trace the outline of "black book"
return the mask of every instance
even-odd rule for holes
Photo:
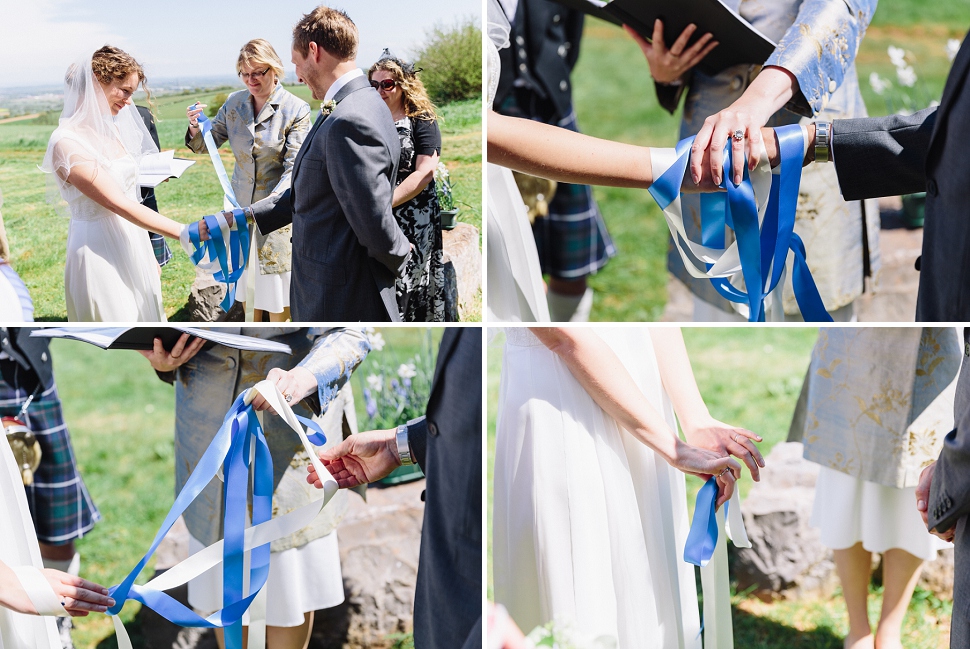
[[[183,333],[206,340],[206,346],[213,343],[248,351],[259,351],[292,354],[291,348],[283,343],[247,336],[227,333],[209,328],[170,326],[143,326],[141,327],[60,327],[44,328],[31,332],[31,337],[62,338],[71,339],[89,343],[104,349],[153,350],[155,337],[161,338],[164,349],[170,351]]]
[[[665,43],[669,48],[689,24],[694,23],[698,27],[689,41],[688,48],[706,33],[711,33],[719,43],[696,67],[703,73],[712,76],[731,66],[739,64],[763,64],[775,50],[777,45],[719,0],[613,0],[604,5],[588,0],[556,0],[562,4],[618,25],[626,24],[648,40],[652,40],[655,20],[659,18],[663,22]]]

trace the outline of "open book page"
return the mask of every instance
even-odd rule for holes
[[[140,165],[139,186],[153,188],[170,178],[179,178],[187,168],[194,164],[194,161],[174,157],[174,149],[142,157]]]

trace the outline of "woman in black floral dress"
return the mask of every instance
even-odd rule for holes
[[[400,60],[386,51],[369,70],[369,79],[391,111],[401,142],[401,156],[393,199],[394,215],[407,238],[414,246],[414,252],[396,287],[399,310],[403,321],[454,321],[458,320],[456,303],[446,304],[440,208],[434,178],[441,150],[441,136],[434,107],[412,64]]]

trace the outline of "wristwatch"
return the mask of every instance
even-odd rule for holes
[[[831,122],[816,122],[815,153],[815,162],[831,162]]]
[[[397,427],[396,437],[396,441],[399,458],[402,466],[409,466],[414,464],[408,441],[408,429],[406,425],[401,425]]]

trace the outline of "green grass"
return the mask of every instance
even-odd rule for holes
[[[74,341],[54,340],[52,346],[58,388],[80,471],[103,518],[77,545],[83,559],[81,576],[105,585],[118,584],[142,557],[174,501],[174,388],[158,379],[146,360],[135,351],[106,351]],[[371,354],[352,377],[358,396],[362,379],[376,363],[395,364],[428,351],[429,338],[435,352],[443,329],[395,328],[380,330],[388,344],[383,351]],[[107,616],[96,614],[75,620],[74,642],[78,649],[93,649],[106,640],[114,647],[112,623]],[[136,647],[144,644],[138,622],[131,624],[141,606],[130,602],[121,613]],[[153,559],[137,581],[144,584],[154,572]],[[360,398],[356,405],[361,424],[366,421]]]
[[[776,443],[784,442],[818,330],[810,327],[781,328],[747,327],[724,328],[694,327],[682,329],[698,387],[712,415],[725,422],[747,428],[764,436],[759,448],[766,457]],[[765,603],[743,594],[733,596],[735,646],[753,649],[776,649],[783,646],[795,649],[839,649],[847,629],[847,612],[839,591],[827,597],[810,601]],[[904,642],[906,647],[945,648],[952,605],[949,601],[941,601],[925,591],[917,591],[904,623]],[[493,598],[492,553],[492,504],[496,418],[504,333],[489,346],[487,353],[487,433],[488,510],[487,514],[488,598]],[[882,588],[874,584],[871,588],[870,619],[877,622]],[[702,481],[687,476],[688,508],[692,512],[694,499]],[[740,485],[742,500],[750,489],[751,481],[746,471]]]
[[[3,215],[12,252],[11,262],[26,282],[34,301],[36,319],[42,321],[66,321],[63,278],[68,219],[58,214],[48,202],[45,175],[39,171],[50,134],[56,126],[56,115],[46,114],[34,120],[0,125],[0,189],[3,193]],[[162,214],[186,224],[221,208],[222,192],[208,155],[191,153],[184,145],[186,107],[196,101],[209,102],[221,91],[165,96],[156,99],[159,137],[162,149],[175,149],[177,156],[197,161],[180,179],[164,183],[155,191]],[[443,144],[442,156],[452,176],[456,198],[461,204],[458,220],[473,225],[481,231],[481,146],[481,100],[466,100],[441,107]],[[185,319],[183,309],[195,275],[193,266],[175,242],[169,242],[175,256],[162,272],[163,303],[167,316],[174,320]],[[222,146],[220,154],[230,176],[234,163],[228,146]],[[300,85],[287,88],[304,99],[310,99],[307,87]],[[475,304],[467,317],[480,319],[480,304]]]
[[[586,23],[579,60],[573,74],[573,98],[580,128],[589,135],[641,145],[672,147],[678,140],[681,111],[669,116],[658,104],[645,59],[636,44],[618,28],[591,17]],[[589,283],[597,293],[591,317],[599,321],[642,321],[659,319],[666,301],[668,231],[661,212],[649,194],[639,190],[596,187],[594,193],[619,253]],[[944,50],[947,38],[962,39],[970,25],[970,1],[929,3],[919,0],[883,0],[861,45],[856,64],[864,98],[871,116],[887,114],[886,101],[872,92],[867,80],[873,70],[895,82],[895,75],[885,50],[891,43],[914,53],[922,97],[939,99],[950,66]]]

